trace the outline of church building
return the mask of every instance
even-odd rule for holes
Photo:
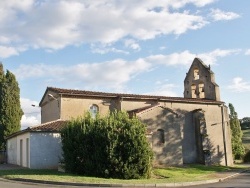
[[[61,154],[60,129],[65,125],[67,120],[76,117],[81,116],[88,111],[94,116],[98,113],[105,116],[109,111],[120,110],[128,112],[131,116],[135,115],[143,122],[147,125],[147,137],[154,153],[154,165],[163,165],[170,166],[196,163],[209,165],[210,164],[228,165],[229,166],[233,164],[228,109],[220,99],[219,87],[215,82],[215,77],[209,66],[205,65],[200,59],[195,58],[184,80],[184,97],[174,97],[130,94],[112,93],[66,89],[51,87],[47,88],[39,104],[41,108],[41,125],[29,128],[13,134],[8,137],[7,144],[8,163],[15,164],[31,168],[52,168],[56,167]]]

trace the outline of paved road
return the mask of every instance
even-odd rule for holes
[[[210,184],[195,186],[189,186],[184,188],[188,188],[220,188],[250,188],[250,170],[249,170],[245,172],[244,172],[239,175],[236,176],[232,178],[230,178],[222,182]]]

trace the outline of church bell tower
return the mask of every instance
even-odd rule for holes
[[[208,99],[218,101],[220,101],[220,97],[219,86],[215,83],[215,79],[214,74],[210,69],[210,66],[205,65],[199,58],[195,58],[187,74],[186,75],[184,82],[184,98],[193,98]]]

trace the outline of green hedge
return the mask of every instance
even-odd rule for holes
[[[61,133],[62,139],[62,145],[65,165],[65,169],[73,173],[90,176],[113,178],[130,179],[149,178],[151,173],[152,152],[146,137],[146,127],[135,117],[130,119],[127,113],[123,112],[113,112],[104,117],[100,117],[92,118],[88,112],[84,117],[71,120]]]
[[[250,150],[248,150],[243,158],[243,162],[247,163],[250,162]]]

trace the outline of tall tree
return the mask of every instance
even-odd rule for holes
[[[15,132],[20,130],[21,126],[21,118],[23,114],[23,112],[21,108],[20,99],[20,90],[14,74],[7,70],[6,74],[4,73],[3,66],[4,65],[0,64],[0,149],[5,149],[5,143],[6,145],[5,137]]]
[[[250,127],[250,117],[245,117],[240,120],[240,125],[242,130],[247,129],[249,129]]]
[[[232,141],[231,139],[232,145],[232,151],[235,159],[241,159],[245,153],[245,149],[242,143],[242,137],[243,133],[242,133],[240,125],[240,120],[239,122],[238,116],[235,110],[233,105],[230,102],[229,105],[230,115],[229,113],[230,121],[230,125],[232,136]]]

